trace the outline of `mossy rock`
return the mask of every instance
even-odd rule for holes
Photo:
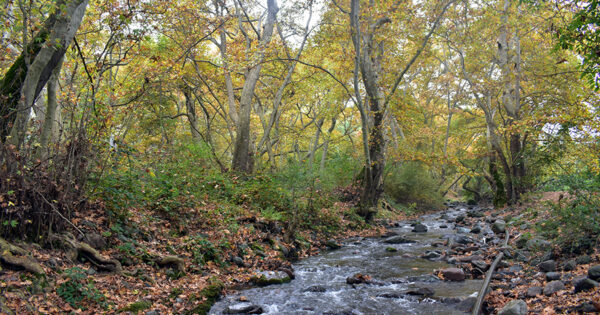
[[[276,284],[281,284],[286,283],[291,281],[290,276],[286,272],[282,271],[263,271],[252,277],[251,280],[255,285],[262,286],[266,286]]]
[[[218,280],[214,281],[200,292],[199,299],[206,298],[206,299],[187,314],[199,314],[203,315],[207,314],[211,308],[220,297],[222,291],[224,287],[223,283]]]
[[[388,252],[397,252],[398,250],[396,248],[392,247],[387,247],[386,250]]]

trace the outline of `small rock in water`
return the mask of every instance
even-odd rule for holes
[[[384,243],[391,244],[399,244],[416,243],[416,241],[409,239],[406,238],[402,236],[393,236],[395,237],[386,238],[388,239],[384,240]]]
[[[341,248],[342,246],[334,240],[332,239],[331,239],[327,241],[325,245],[329,248],[329,249],[334,250]]]
[[[346,279],[346,283],[351,285],[355,284],[359,284],[363,283],[368,284],[372,282],[372,280],[371,276],[367,275],[363,275],[363,274],[358,273]]]
[[[223,314],[261,314],[264,312],[261,306],[250,304],[252,303],[240,303],[233,305],[227,307],[223,312]]]
[[[386,250],[388,252],[397,252],[398,250],[396,248],[392,247],[387,247]]]
[[[480,226],[477,226],[473,227],[470,231],[470,233],[477,234],[479,234],[481,232],[481,228]]]
[[[291,278],[287,272],[283,271],[263,271],[252,277],[250,280],[259,286],[265,286],[273,284],[280,284],[292,281]]]
[[[556,281],[552,281],[547,284],[546,285],[543,290],[544,295],[549,296],[559,291],[567,289],[566,288],[562,281],[554,280]]]
[[[465,280],[466,276],[463,270],[459,268],[446,268],[441,271],[442,274],[445,280],[454,281],[463,281]]]
[[[475,297],[468,297],[466,298],[457,304],[456,308],[461,311],[470,313],[472,310],[477,300],[477,298]]]
[[[498,315],[526,315],[528,310],[527,308],[527,304],[522,300],[513,300],[509,302],[499,311]]]
[[[427,226],[421,223],[419,223],[415,225],[412,231],[416,233],[423,233],[428,231],[428,230]]]
[[[406,294],[416,296],[430,297],[434,295],[435,291],[429,288],[425,287],[423,288],[419,288],[416,290],[411,290],[406,292]]]
[[[311,286],[305,289],[304,292],[310,292],[321,293],[326,292],[326,288],[320,285],[313,285],[315,286]]]
[[[421,258],[429,260],[435,260],[441,258],[442,256],[441,252],[437,251],[427,251],[426,253],[421,256]]]
[[[402,296],[398,293],[392,292],[385,292],[387,293],[382,293],[377,295],[377,297],[384,298],[393,298],[397,299],[401,297]]]

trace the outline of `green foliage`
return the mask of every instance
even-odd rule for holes
[[[551,217],[547,220],[542,221],[538,227],[540,232],[551,238],[555,238],[565,252],[578,254],[590,251],[597,245],[600,232],[600,176],[588,174],[577,174],[569,176],[560,176],[554,181],[548,184],[548,188],[559,188],[566,191],[557,204],[550,204],[550,209]]]
[[[95,288],[95,283],[93,279],[88,277],[84,270],[78,267],[73,267],[64,271],[65,282],[61,283],[56,290],[56,293],[74,308],[85,310],[84,303],[90,303],[99,304],[106,309],[107,306],[106,297]]]
[[[406,204],[415,203],[418,209],[440,209],[443,205],[443,198],[439,190],[439,186],[429,172],[426,166],[418,162],[405,162],[402,165],[388,168],[384,186],[385,193],[399,203]]]
[[[582,67],[584,76],[587,77],[589,85],[593,87],[597,90],[600,88],[600,10],[600,1],[596,0],[586,1],[582,4],[578,0],[574,3],[582,5],[575,15],[567,27],[559,31],[559,43],[561,48],[572,50],[581,56],[583,59]]]
[[[142,300],[135,302],[119,310],[119,312],[130,312],[136,314],[151,307],[152,306],[152,302],[145,300]]]
[[[220,249],[211,242],[211,241],[200,235],[198,235],[189,238],[184,246],[186,250],[192,254],[193,261],[198,265],[201,266],[205,264],[210,261],[217,263],[221,263],[220,257],[221,253]]]

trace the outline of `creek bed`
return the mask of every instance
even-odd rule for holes
[[[296,278],[288,283],[247,289],[225,297],[213,306],[208,314],[223,314],[229,307],[240,304],[240,297],[244,296],[250,304],[260,306],[264,314],[466,314],[457,308],[457,303],[448,303],[449,298],[464,298],[478,291],[482,284],[482,280],[468,280],[460,282],[440,281],[431,276],[433,270],[452,266],[443,261],[430,261],[418,257],[429,250],[443,250],[448,248],[442,247],[433,247],[432,243],[439,242],[443,235],[456,233],[453,225],[440,218],[440,214],[432,214],[421,217],[420,222],[429,227],[426,233],[413,233],[409,222],[400,222],[399,227],[390,229],[395,233],[417,241],[417,243],[399,244],[390,244],[384,243],[385,238],[364,238],[347,240],[342,248],[307,258],[293,265]],[[357,273],[372,276],[373,284],[348,285],[345,279]],[[405,295],[401,293],[420,288],[430,288],[436,293],[432,296],[427,298]],[[459,207],[446,210],[447,215],[454,216],[465,213],[466,209]],[[397,251],[388,251],[389,247],[394,247]]]

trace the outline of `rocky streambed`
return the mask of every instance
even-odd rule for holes
[[[414,314],[463,314],[470,311],[482,283],[481,276],[489,266],[483,256],[483,249],[502,242],[503,222],[483,218],[485,209],[478,206],[470,206],[454,203],[446,211],[421,217],[418,221],[397,222],[382,238],[358,238],[346,240],[340,247],[303,260],[293,265],[293,276],[289,271],[265,273],[260,278],[263,286],[241,291],[223,298],[212,307],[209,314]],[[476,225],[467,227],[461,224],[467,216],[481,218]]]

